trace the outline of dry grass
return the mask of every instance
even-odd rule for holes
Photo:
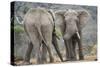
[[[93,56],[86,56],[84,57],[86,61],[87,60],[88,62],[88,60],[91,61],[98,59],[97,58],[97,56],[95,55],[91,55]]]
[[[85,55],[84,60],[81,60],[84,61],[95,61],[97,59],[96,55],[92,55],[94,56],[86,56]],[[58,57],[54,57],[54,63],[61,63],[60,59]],[[15,64],[18,65],[23,65],[22,62],[23,64],[23,60],[22,60],[15,61]],[[32,58],[31,58],[30,62],[33,64],[37,64],[36,61],[36,59]],[[46,65],[47,64],[49,64],[49,59],[48,57]],[[76,62],[74,61],[65,61],[69,63],[70,62]],[[81,62],[81,61],[77,61],[80,62]]]

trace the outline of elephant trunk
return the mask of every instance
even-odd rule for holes
[[[68,40],[71,38],[71,34],[65,34],[63,38],[63,39]],[[76,34],[78,38],[79,39],[80,39],[80,35],[79,32],[76,32]]]
[[[63,62],[63,60],[62,56],[60,52],[59,46],[58,46],[56,34],[54,33],[52,38],[52,42],[57,53],[61,61]]]
[[[61,61],[63,62],[63,59],[61,54],[60,51],[57,41],[57,37],[58,39],[60,38],[56,35],[55,30],[55,22],[54,25],[52,36],[52,42],[55,49]]]
[[[63,37],[64,40],[69,40],[71,37],[71,35],[69,34],[65,34]]]

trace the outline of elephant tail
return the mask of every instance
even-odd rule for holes
[[[41,41],[40,43],[44,42],[46,44],[42,44],[45,45],[47,48],[47,44],[42,34],[41,29],[40,27],[36,27],[37,31],[39,35],[39,37]]]

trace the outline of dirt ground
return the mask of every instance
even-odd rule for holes
[[[93,55],[92,56],[84,56],[84,60],[79,60],[79,61],[66,61],[66,63],[69,63],[69,62],[86,62],[86,61],[96,61],[97,60],[97,56]],[[58,57],[54,57],[54,63],[63,63],[63,62],[60,61],[60,59]],[[23,60],[17,60],[17,61],[15,61],[15,63],[16,65],[24,65],[22,64],[23,63]],[[38,64],[36,63],[36,59],[33,58],[31,58],[31,60],[30,61],[32,64]],[[47,63],[46,64],[49,64],[49,58],[47,59]],[[65,58],[62,58],[65,59]],[[65,63],[65,62],[64,63]]]

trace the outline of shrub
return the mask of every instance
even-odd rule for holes
[[[14,32],[19,33],[24,32],[24,28],[19,25],[15,25],[17,26],[14,26]]]

